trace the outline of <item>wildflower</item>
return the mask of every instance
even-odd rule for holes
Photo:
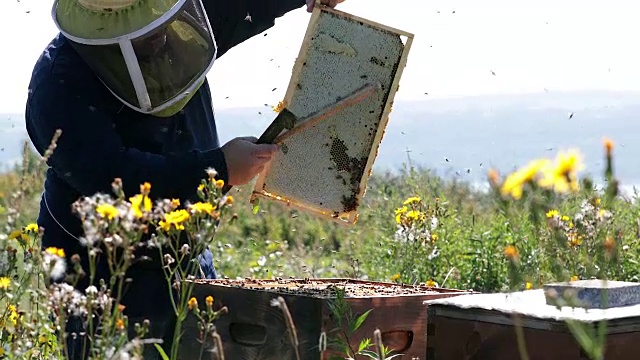
[[[207,174],[212,181],[218,174],[218,172],[213,168],[207,168],[206,171]]]
[[[8,237],[9,240],[14,239],[15,239],[24,243],[25,241],[26,243],[29,239],[29,238],[23,231],[19,230],[15,230],[11,232]]]
[[[129,199],[131,203],[131,209],[133,210],[134,214],[137,218],[141,218],[143,216],[143,212],[147,212],[151,211],[152,207],[152,203],[149,197],[142,194],[137,195]]]
[[[499,178],[499,173],[494,169],[489,169],[488,173],[487,174],[490,184],[494,186],[498,184]]]
[[[27,233],[32,232],[37,233],[39,229],[38,225],[35,223],[30,223],[24,227],[24,232]]]
[[[614,144],[613,141],[608,138],[605,137],[603,140],[604,145],[606,153],[606,154],[609,158],[611,155]]]
[[[96,211],[101,217],[106,218],[109,220],[112,220],[119,215],[119,213],[118,209],[114,206],[110,204],[101,204],[96,207]]]
[[[151,186],[151,184],[147,182],[146,182],[141,185],[140,186],[140,193],[145,196],[148,196],[150,192]]]
[[[224,187],[224,180],[220,179],[215,182],[216,187],[220,189]]]
[[[284,101],[279,101],[277,105],[273,106],[272,105],[272,110],[277,113],[280,113],[285,107]]]
[[[215,206],[208,202],[199,202],[189,206],[190,210],[195,213],[206,213],[210,215],[212,215],[213,211],[215,210]]]
[[[581,158],[580,154],[574,150],[570,150],[568,151],[559,153],[556,159],[556,166],[553,168],[549,168],[545,169],[543,178],[539,181],[539,185],[546,188],[550,188],[559,193],[565,193],[569,191],[577,191],[579,186],[577,180],[577,172],[582,169]]]
[[[427,287],[437,287],[437,283],[431,279],[427,281],[426,284]]]
[[[398,273],[395,274],[391,276],[391,280],[395,282],[396,281],[400,279],[401,275]]]
[[[438,235],[434,233],[432,233],[431,236],[431,240],[432,242],[436,242],[438,238]]]
[[[204,191],[205,186],[204,184],[200,184],[197,189],[200,193],[201,192]]]
[[[410,221],[417,221],[424,218],[424,214],[419,211],[413,210],[406,212],[406,218]]]
[[[569,246],[576,247],[582,244],[582,237],[574,232],[567,234]]]
[[[63,258],[65,257],[65,253],[63,249],[54,247],[49,247],[45,249],[45,252],[49,254],[58,256],[59,257]]]
[[[65,254],[63,249],[53,247],[49,247],[45,249],[43,262],[42,264],[43,268],[49,275],[53,279],[57,279],[63,276],[66,270],[66,261],[64,260]]]
[[[0,277],[0,289],[8,289],[11,284],[11,280],[7,277]]]
[[[567,215],[563,215],[561,218],[561,220],[565,222],[569,222],[571,220]]]
[[[191,297],[188,301],[188,305],[190,310],[192,310],[197,307],[198,304],[196,299],[195,297]]]
[[[205,300],[207,306],[210,307],[212,306],[214,301],[213,297],[209,295],[209,296],[206,297]]]
[[[123,319],[120,318],[116,320],[116,328],[119,330],[123,330],[124,328],[124,323]]]
[[[159,221],[159,225],[163,230],[168,231],[170,230],[172,225],[178,230],[184,230],[184,223],[190,218],[189,214],[186,210],[180,209],[182,210],[176,210],[171,212],[164,215],[164,220]]]
[[[504,252],[505,257],[506,257],[510,260],[515,260],[519,257],[519,253],[516,247],[512,245],[509,245],[505,247]]]
[[[608,253],[611,253],[615,247],[616,243],[615,239],[613,237],[609,236],[608,235],[605,239],[603,246]]]
[[[537,174],[547,168],[550,163],[548,159],[540,159],[532,161],[523,168],[507,176],[502,186],[501,191],[502,195],[509,195],[515,199],[520,199],[522,196],[523,187],[526,183],[533,182]]]
[[[579,279],[579,277],[575,275],[573,275],[572,277],[571,275],[570,281],[578,281]]]
[[[421,200],[422,199],[418,196],[412,196],[414,197],[409,197],[409,198],[405,200],[403,205],[409,205],[415,203],[419,203]]]
[[[533,284],[530,282],[526,282],[525,287],[526,290],[530,290],[533,289]]]
[[[180,205],[180,200],[178,199],[172,199],[171,202],[171,207],[174,209],[178,208]]]
[[[229,195],[225,197],[225,202],[223,202],[227,205],[230,205],[234,203],[234,201],[233,196]]]
[[[549,218],[553,218],[559,216],[559,212],[556,210],[550,210],[546,213],[546,217]]]
[[[401,207],[403,208],[399,208],[395,210],[396,219],[396,223],[401,224],[402,222],[402,214],[403,214],[408,211],[408,208],[405,206]]]

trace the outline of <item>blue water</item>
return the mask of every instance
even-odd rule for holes
[[[607,136],[615,142],[615,171],[623,185],[640,184],[640,167],[636,159],[640,154],[640,142],[636,139],[640,130],[640,95],[633,93],[613,93],[586,92],[561,94],[546,93],[527,95],[498,96],[441,100],[429,100],[410,102],[396,101],[373,171],[398,170],[404,162],[410,161],[415,166],[430,168],[440,175],[455,177],[473,182],[484,182],[489,167],[493,167],[504,173],[524,164],[531,159],[543,156],[554,157],[559,149],[575,147],[583,153],[586,166],[585,172],[600,180],[603,169],[602,137]],[[267,108],[243,108],[239,109],[221,109],[216,111],[221,141],[226,141],[236,136],[259,135],[276,115]],[[27,139],[22,115],[0,115],[0,166],[6,166],[19,159],[23,141]]]

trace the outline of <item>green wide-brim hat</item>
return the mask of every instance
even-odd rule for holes
[[[175,11],[174,7],[183,4],[185,0],[57,0],[53,13],[54,19],[62,32],[74,37],[89,40],[100,40],[113,39],[139,31],[164,15]]]

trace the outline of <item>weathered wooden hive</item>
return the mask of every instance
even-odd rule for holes
[[[371,339],[376,328],[381,331],[384,345],[404,355],[395,359],[425,359],[427,325],[423,302],[427,300],[457,296],[470,293],[465,291],[420,285],[412,286],[389,283],[343,279],[229,280],[215,280],[196,280],[194,295],[203,310],[206,296],[214,296],[214,310],[226,306],[230,311],[215,322],[216,328],[223,341],[225,359],[244,360],[286,360],[295,359],[283,313],[279,308],[271,306],[271,302],[279,296],[284,298],[296,328],[301,359],[308,360],[320,360],[319,341],[322,332],[326,332],[329,342],[336,333],[337,323],[330,310],[329,304],[336,300],[336,289],[345,289],[345,302],[355,316],[372,309],[362,326],[349,339],[352,348],[357,349],[360,341],[366,338]],[[181,355],[185,359],[198,359],[202,347],[196,340],[198,332],[192,317],[185,324]],[[204,354],[214,346],[210,343],[206,343]],[[328,359],[332,352],[326,352],[323,360]]]
[[[546,292],[552,289],[559,291],[570,287],[556,286],[545,286],[545,290],[531,290],[522,292],[466,295],[454,298],[428,301],[427,314],[428,325],[427,338],[427,360],[490,359],[501,360],[521,359],[517,334],[518,326],[521,331],[528,358],[532,360],[578,360],[590,359],[580,346],[569,327],[567,321],[596,329],[601,321],[606,321],[605,359],[625,360],[638,358],[640,351],[640,306],[637,295],[630,296],[629,289],[612,289],[610,296],[613,307],[608,308],[600,306],[600,291],[585,288],[580,290],[584,307],[555,306],[554,302],[547,302]],[[634,284],[634,292],[638,294],[638,284]],[[629,298],[635,298],[635,304],[629,304]],[[583,284],[578,284],[571,287],[578,288]],[[615,299],[620,296],[627,299]]]
[[[295,207],[318,215],[352,224],[357,221],[357,209],[364,194],[368,178],[387,124],[393,101],[413,38],[412,34],[329,8],[317,6],[313,13],[282,105],[299,118],[305,118],[317,112],[369,84],[379,86],[380,91],[367,99],[312,124],[300,123],[293,129],[282,134],[276,141],[283,147],[269,166],[258,178],[251,199],[254,203],[259,198],[281,201]]]

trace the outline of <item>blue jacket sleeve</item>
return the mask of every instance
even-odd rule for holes
[[[275,19],[278,18],[295,9],[300,8],[306,4],[306,0],[203,0],[204,6],[215,36],[218,48],[218,57],[220,57],[233,47],[254,36],[270,28],[275,25]],[[245,20],[249,14],[252,20]]]
[[[140,184],[147,182],[152,184],[152,197],[175,198],[183,199],[193,197],[201,180],[207,177],[206,168],[213,167],[218,171],[220,178],[227,180],[225,159],[221,150],[195,151],[162,155],[144,152],[125,146],[113,127],[113,122],[109,115],[84,97],[82,89],[73,89],[73,83],[53,74],[50,79],[36,87],[29,96],[27,110],[29,135],[37,150],[42,155],[49,145],[56,130],[59,129],[63,131],[48,163],[58,176],[83,195],[89,196],[99,192],[112,194],[111,184],[115,178],[121,178],[127,195],[138,194]]]

